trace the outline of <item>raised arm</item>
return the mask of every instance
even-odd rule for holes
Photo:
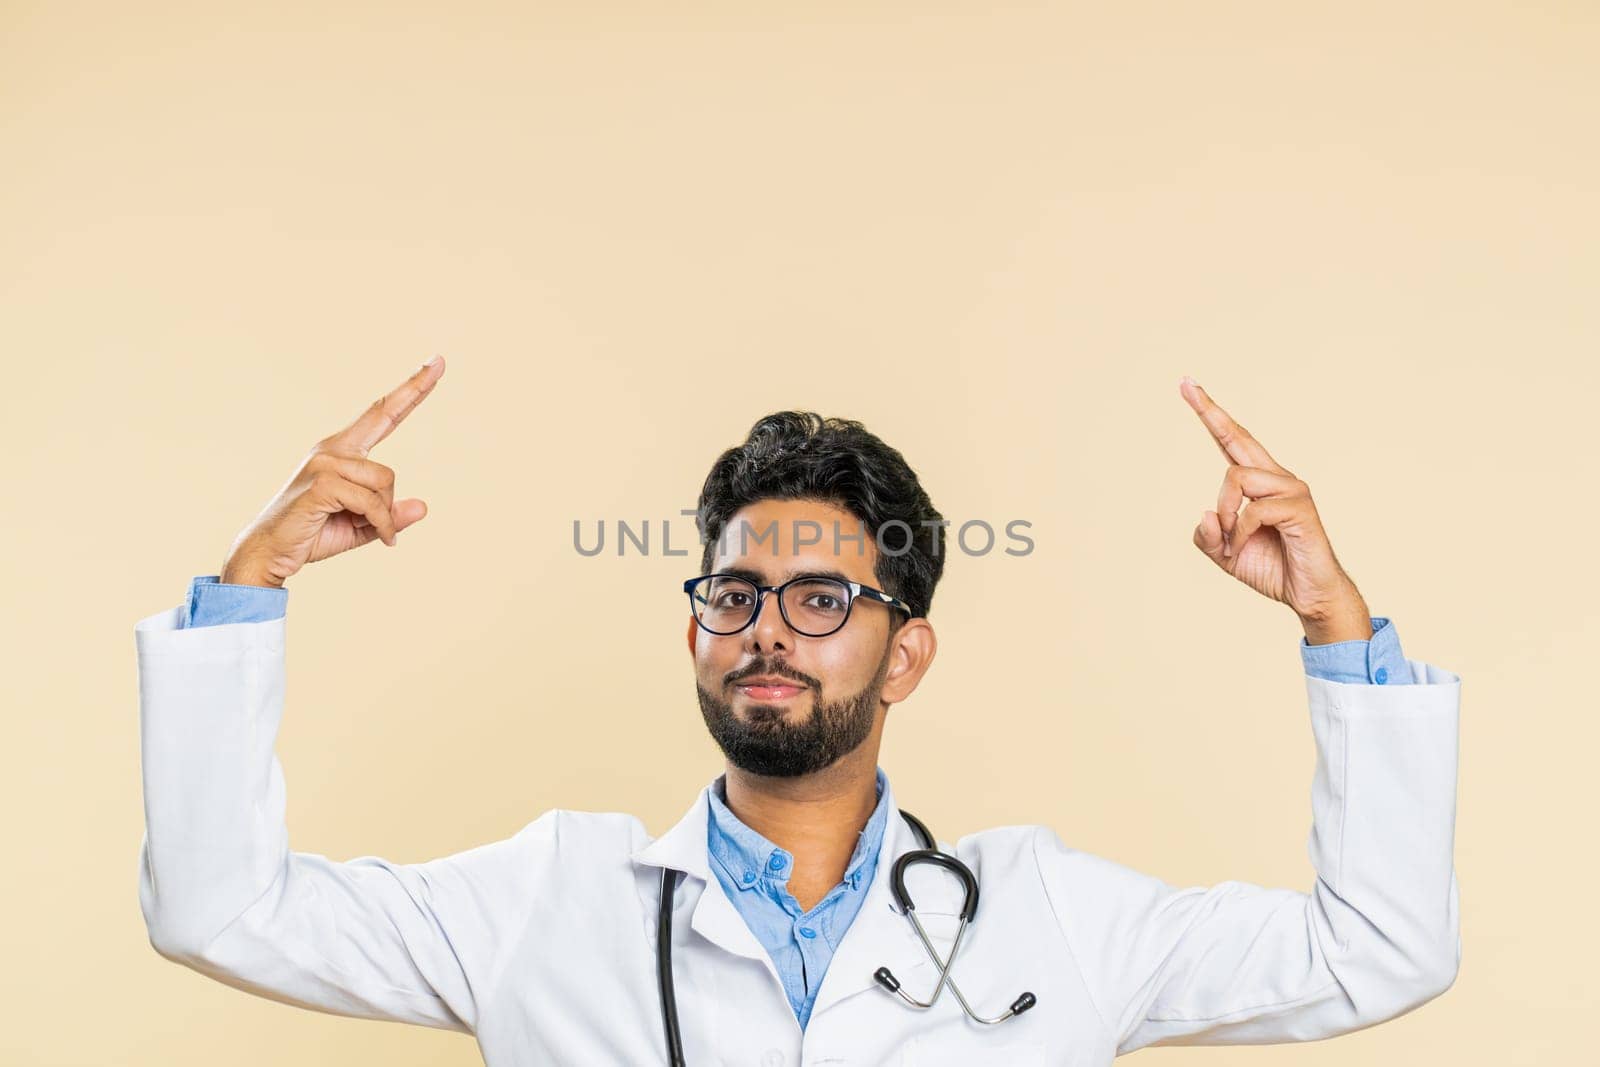
[[[240,614],[235,622],[223,611],[193,617],[192,600],[136,623],[146,833],[141,847],[139,896],[150,939],[159,953],[235,987],[288,1003],[335,1013],[473,1031],[478,997],[507,929],[491,929],[490,920],[514,925],[523,911],[524,871],[550,869],[555,841],[553,811],[506,840],[422,864],[397,864],[372,856],[336,863],[317,853],[291,851],[285,822],[285,778],[274,749],[285,698],[285,620],[282,611]],[[218,585],[279,589],[301,566],[381,539],[392,545],[397,532],[426,514],[421,500],[393,502],[393,472],[365,456],[431,389],[444,368],[426,364],[344,430],[321,442],[230,550]]]
[[[179,629],[182,606],[142,619],[136,625],[146,830],[140,856],[139,897],[151,944],[164,956],[235,987],[290,1004],[339,1014],[474,1031],[478,996],[525,908],[526,872],[554,869],[554,812],[548,812],[512,838],[425,863],[397,864],[372,856],[336,862],[316,853],[291,851],[285,821],[286,779],[274,749],[285,696],[284,619]]]
[[[1042,877],[1064,937],[1098,997],[1096,1007],[1116,1035],[1119,1055],[1148,1045],[1251,1044],[1315,1040],[1359,1029],[1411,1011],[1451,986],[1461,960],[1458,889],[1453,863],[1460,685],[1458,676],[1424,662],[1408,660],[1408,685],[1341,683],[1305,675],[1317,756],[1311,791],[1312,823],[1307,847],[1317,876],[1309,893],[1230,880],[1211,886],[1176,887],[1103,858],[1069,848],[1052,832],[1042,830],[1035,844]]]
[[[1039,869],[1063,934],[1098,996],[1096,1005],[1122,1053],[1153,1044],[1269,1043],[1324,1038],[1390,1019],[1438,995],[1454,981],[1460,956],[1458,891],[1453,862],[1460,680],[1455,674],[1402,656],[1391,624],[1376,630],[1363,598],[1337,561],[1307,485],[1275,461],[1261,444],[1186,377],[1179,388],[1228,462],[1215,511],[1206,510],[1193,534],[1194,545],[1231,577],[1294,610],[1305,631],[1306,684],[1318,757],[1313,780],[1310,854],[1317,876],[1310,893],[1233,881],[1181,888],[1069,847],[1045,830],[1035,840]]]

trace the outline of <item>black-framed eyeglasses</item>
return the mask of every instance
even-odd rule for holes
[[[786,624],[797,633],[809,637],[825,637],[843,628],[857,599],[876,601],[914,616],[914,612],[906,602],[865,584],[819,576],[798,576],[777,586],[763,586],[737,575],[718,573],[688,579],[682,586],[690,601],[692,614],[699,626],[718,637],[737,633],[752,625],[758,615],[760,605],[768,593],[777,593],[780,612]]]

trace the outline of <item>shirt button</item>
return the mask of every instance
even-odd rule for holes
[[[1386,667],[1379,667],[1375,673],[1375,679],[1378,684],[1385,684],[1388,674]]]
[[[784,865],[784,860],[782,856],[774,854],[769,861],[769,867],[775,871],[782,869]]]
[[[811,927],[801,927],[798,933],[807,938],[816,938],[816,932]]]
[[[762,1067],[783,1067],[784,1061],[784,1055],[779,1049],[768,1049],[762,1057]]]
[[[755,872],[751,871],[746,871],[743,875],[743,881],[746,883],[751,883],[755,880],[756,876]]]

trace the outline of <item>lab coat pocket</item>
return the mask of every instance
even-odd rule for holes
[[[927,1030],[905,1044],[898,1060],[891,1061],[899,1067],[983,1067],[989,1065],[1012,1067],[1043,1067],[1047,1062],[1047,1043],[1036,1033],[1028,1037],[1018,1031],[1033,1029],[1037,1021],[1020,1015],[988,1027],[966,1018],[949,988],[944,989],[934,1008],[918,1013],[918,1025]],[[985,960],[987,938],[978,936],[977,924],[970,924],[950,972],[976,1011],[990,1017],[1003,1013],[1024,987],[1017,984],[1012,967],[996,967],[993,960]],[[941,960],[949,956],[961,921],[957,912],[919,909],[917,913]],[[939,969],[927,955],[907,972],[907,992],[921,1000],[930,997]]]
[[[897,1067],[986,1067],[1046,1067],[1046,1045],[1039,1041],[1009,1039],[999,1033],[977,1034],[962,1034],[957,1038],[928,1036],[914,1039],[905,1046],[899,1060],[894,1061]]]

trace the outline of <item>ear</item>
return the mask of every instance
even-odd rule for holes
[[[686,637],[687,645],[692,660],[694,659],[696,651],[696,644],[700,628],[695,619],[691,617],[688,622],[688,627]]]
[[[910,696],[932,663],[937,650],[937,639],[933,628],[926,618],[913,618],[904,623],[894,637],[890,651],[890,663],[879,698],[886,704],[895,704]]]

